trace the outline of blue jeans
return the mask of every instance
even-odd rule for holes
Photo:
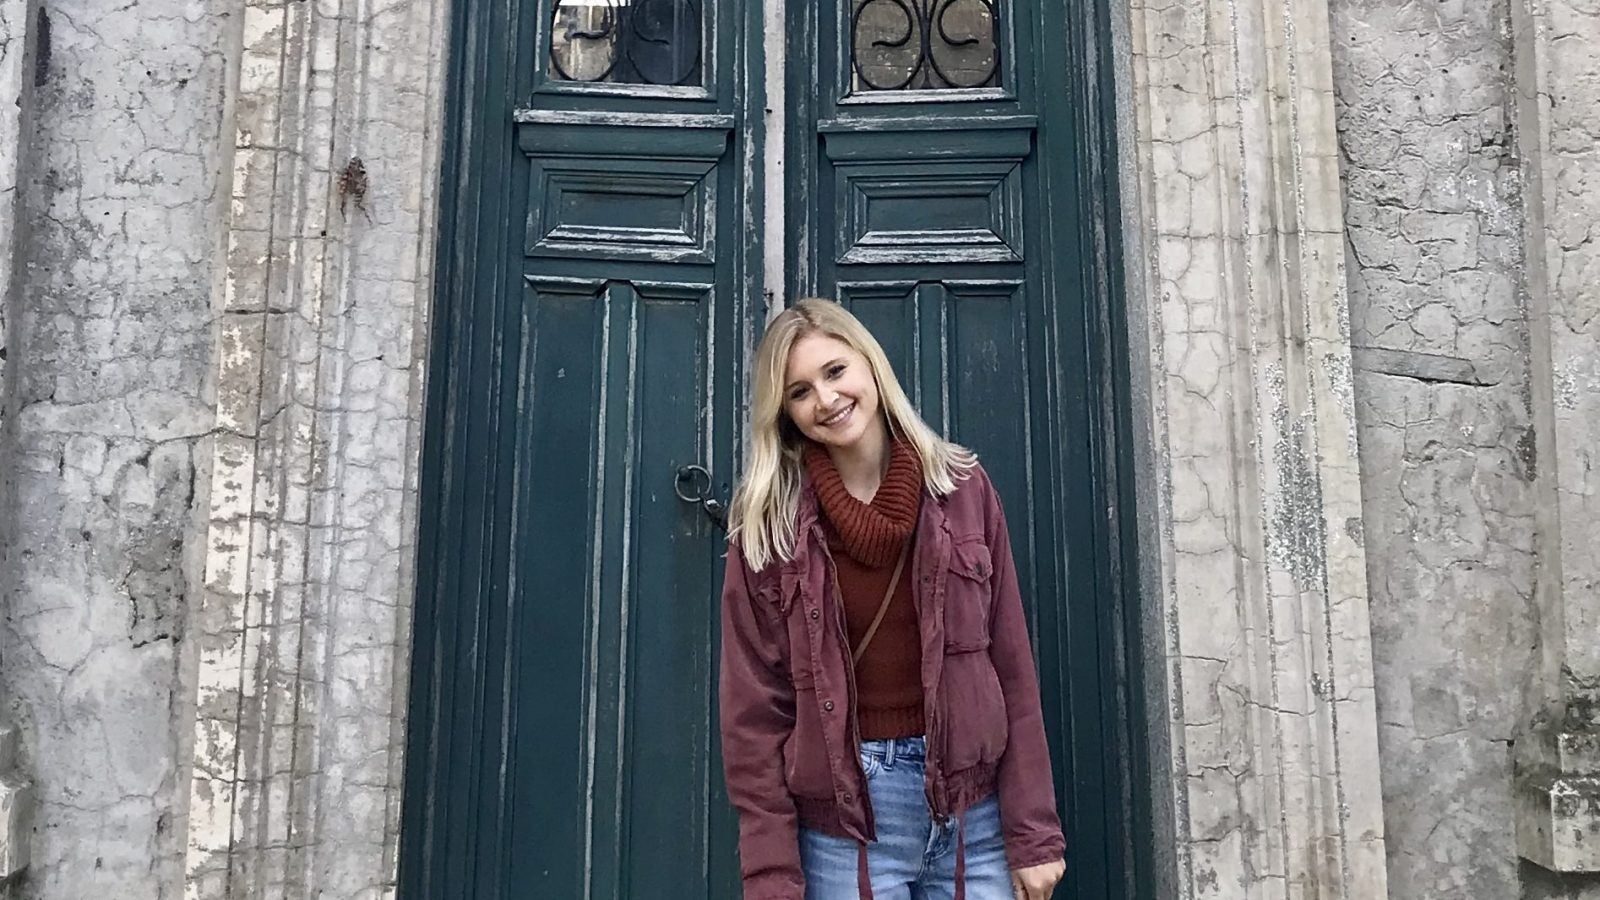
[[[923,793],[926,749],[923,737],[862,742],[861,753],[879,840],[868,845],[868,867],[874,900],[951,900],[955,895],[955,874],[958,836],[956,819],[934,821]],[[969,809],[965,814],[966,897],[970,900],[1013,900],[1014,895],[1005,855],[998,797],[994,794]],[[800,831],[800,854],[806,882],[806,900],[858,900],[858,843],[805,828]]]

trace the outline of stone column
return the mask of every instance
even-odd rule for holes
[[[40,66],[49,61],[38,53],[40,13],[37,0],[0,0],[0,460],[10,459],[13,396],[8,377],[7,360],[13,316],[9,315],[19,291],[25,218],[20,187],[28,176],[27,153],[31,132],[32,90]],[[9,725],[0,727],[0,891],[8,892],[28,864],[34,800],[31,782],[17,774],[17,734]],[[10,568],[3,563],[11,551],[13,529],[8,527],[13,504],[8,469],[0,462],[0,579]]]
[[[1525,170],[1527,227],[1526,284],[1532,354],[1532,402],[1536,435],[1537,547],[1540,573],[1535,593],[1541,629],[1542,666],[1536,684],[1538,711],[1516,742],[1518,850],[1524,858],[1557,873],[1600,872],[1600,268],[1596,229],[1600,214],[1600,54],[1600,5],[1590,0],[1517,0],[1513,5],[1518,91],[1518,127]]]
[[[417,499],[416,477],[431,280],[448,6],[443,0],[249,0],[242,7],[242,54],[230,128],[235,138],[218,318],[217,401],[203,588],[192,630],[199,653],[187,829],[186,897],[238,900],[376,900],[394,895]]]
[[[1143,225],[1133,281],[1147,285],[1129,304],[1145,318],[1150,404],[1151,464],[1143,479],[1157,483],[1159,535],[1148,535],[1146,549],[1159,555],[1164,628],[1179,896],[1183,898],[1378,900],[1388,896],[1344,269],[1344,233],[1326,0],[1134,0],[1131,9],[1134,133],[1124,145],[1135,160],[1129,192]]]

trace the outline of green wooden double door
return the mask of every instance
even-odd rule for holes
[[[1132,796],[1127,758],[1136,729],[1119,648],[1117,496],[1105,450],[1113,350],[1093,274],[1087,121],[1071,71],[1088,39],[1064,0],[787,0],[701,0],[490,0],[458,8],[447,119],[442,249],[424,458],[421,543],[400,873],[402,898],[671,899],[738,897],[736,822],[722,787],[715,702],[718,591],[725,539],[717,518],[737,475],[753,345],[778,298],[823,294],[843,301],[877,333],[925,419],[979,451],[1005,499],[1037,643],[1056,784],[1069,833],[1069,879],[1061,898],[1129,896]]]

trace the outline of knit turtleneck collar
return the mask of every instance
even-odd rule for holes
[[[920,459],[912,447],[903,441],[891,441],[889,466],[871,503],[863,503],[849,493],[828,452],[819,444],[808,441],[803,454],[804,465],[815,489],[822,512],[837,533],[847,553],[862,565],[877,567],[889,565],[896,560],[903,545],[915,529],[922,499],[923,474]]]

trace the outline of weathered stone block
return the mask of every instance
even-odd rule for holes
[[[1565,873],[1600,872],[1600,730],[1579,731],[1544,731],[1518,741],[1516,807],[1518,852],[1522,857],[1552,871]]]
[[[34,793],[31,783],[16,773],[17,737],[13,728],[0,728],[0,885],[9,885],[27,868],[30,860],[28,839],[33,826]]]

